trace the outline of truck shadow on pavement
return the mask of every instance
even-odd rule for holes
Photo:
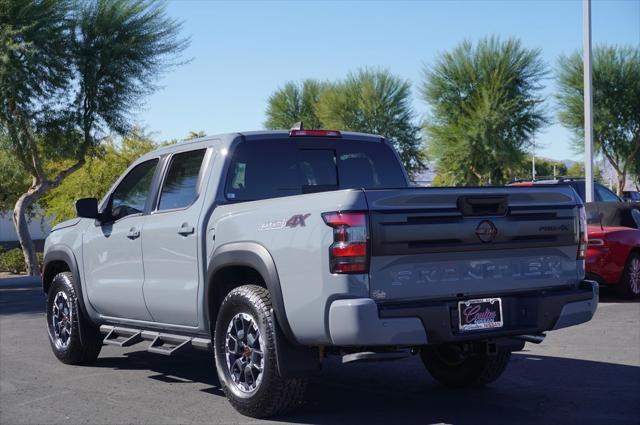
[[[525,351],[514,355],[506,374],[494,384],[482,389],[450,390],[439,385],[430,377],[417,357],[390,363],[367,363],[342,365],[337,358],[326,359],[322,370],[312,377],[303,406],[291,414],[270,421],[306,424],[381,423],[387,424],[408,423],[448,423],[455,424],[500,423],[525,423],[636,424],[640,413],[640,367],[555,357],[532,355]],[[223,397],[209,353],[199,352],[175,358],[167,358],[140,351],[127,353],[126,357],[100,358],[94,366],[118,369],[151,370],[154,374],[150,378],[165,382],[203,383],[210,387],[201,391]]]
[[[600,302],[615,303],[640,303],[640,299],[622,299],[616,292],[616,288],[609,286],[600,286],[599,299]]]
[[[121,370],[149,370],[156,374],[148,377],[162,382],[173,383],[189,383],[198,382],[212,387],[201,390],[216,395],[224,396],[217,378],[212,355],[206,352],[194,350],[183,354],[179,354],[170,358],[145,351],[136,351],[125,353],[124,357],[105,357],[101,355],[92,367],[109,368]]]
[[[323,369],[311,378],[305,401],[298,410],[289,415],[270,420],[303,424],[382,423],[386,424],[421,423],[480,424],[484,423],[551,424],[560,423],[599,424],[637,424],[640,417],[640,367],[629,365],[538,355],[525,351],[513,355],[512,361],[502,378],[484,389],[464,390],[449,390],[440,386],[430,377],[417,356],[397,362],[340,364],[338,358],[328,358],[323,365]],[[105,350],[92,368],[150,371],[148,377],[159,382],[184,383],[184,391],[198,391],[193,383],[203,391],[218,397],[224,397],[217,380],[211,354],[197,351],[170,358],[140,350],[141,345],[125,349]],[[0,313],[6,325],[23,317],[42,316],[45,306],[44,297],[39,287],[29,286],[22,288],[0,288]],[[637,320],[631,320],[629,332],[637,332]],[[598,340],[590,342],[587,346],[599,344]],[[640,359],[632,359],[632,364],[638,364]]]

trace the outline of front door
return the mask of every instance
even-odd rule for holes
[[[198,257],[199,221],[204,196],[199,196],[200,176],[206,149],[175,153],[171,158],[167,172],[161,187],[156,208],[147,218],[142,239],[145,272],[144,295],[147,307],[157,322],[196,327],[198,318],[197,302],[199,279]]]
[[[154,159],[142,163],[131,169],[114,190],[109,200],[102,222],[90,227],[83,236],[83,260],[87,293],[90,302],[96,311],[105,316],[149,321],[153,320],[144,303],[143,290],[144,274],[141,239],[146,218],[145,210],[158,160]]]

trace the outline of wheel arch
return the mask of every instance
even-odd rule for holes
[[[48,249],[43,261],[44,268],[42,276],[42,284],[44,293],[48,293],[53,278],[59,273],[67,271],[73,275],[73,285],[78,297],[81,312],[87,320],[91,321],[91,317],[88,313],[85,307],[83,289],[81,283],[80,274],[77,260],[72,250],[65,245],[55,245]]]
[[[74,277],[74,286],[79,282],[79,275],[76,258],[71,249],[63,245],[55,245],[48,250],[43,260],[43,265],[42,284],[44,293],[48,293],[50,287],[53,279],[58,273],[67,271],[72,273]]]
[[[79,269],[77,260],[72,250],[67,245],[55,245],[48,249],[43,261],[44,266],[42,283],[44,292],[48,293],[51,284],[54,277],[59,273],[67,271],[71,273],[73,277],[73,285],[77,296],[80,313],[84,319],[79,328],[79,336],[81,341],[84,341],[88,332],[87,326],[96,326],[87,311],[81,282]]]
[[[250,283],[263,283],[270,293],[272,298],[272,306],[279,326],[286,337],[291,342],[297,345],[297,341],[292,331],[286,315],[280,282],[275,262],[266,248],[256,242],[239,242],[222,245],[213,252],[208,263],[206,284],[204,296],[204,315],[212,331],[215,327],[215,321],[218,307],[215,301],[216,290],[219,286],[221,273],[230,270],[243,270],[248,273],[254,273],[261,278],[261,282],[246,282]]]

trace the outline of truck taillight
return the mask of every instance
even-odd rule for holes
[[[329,212],[322,214],[323,219],[327,225],[333,228],[333,237],[334,241],[329,249],[329,253],[330,269],[331,273],[345,274],[354,273],[366,273],[368,270],[368,238],[367,215],[363,212]]]
[[[579,210],[578,237],[578,243],[577,260],[583,260],[585,259],[588,242],[587,231],[587,224],[585,208],[581,206]]]

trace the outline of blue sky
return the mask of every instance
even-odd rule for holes
[[[267,100],[270,94],[287,81],[308,78],[335,80],[361,67],[381,67],[413,82],[414,106],[418,116],[424,116],[429,109],[419,98],[417,89],[424,67],[432,63],[438,53],[451,49],[465,38],[475,40],[486,35],[496,34],[504,38],[512,36],[519,37],[527,47],[542,49],[543,59],[554,67],[559,56],[582,48],[582,2],[578,0],[554,1],[394,1],[314,2],[310,1],[258,2],[223,2],[175,0],[168,3],[168,14],[184,22],[184,34],[191,37],[191,45],[184,55],[192,61],[163,76],[159,82],[162,89],[145,100],[142,111],[137,114],[137,121],[158,139],[183,138],[191,130],[204,131],[208,134],[263,128]],[[640,44],[640,0],[599,0],[592,4],[592,35],[594,44]],[[536,138],[540,155],[557,159],[581,158],[569,148],[570,133],[555,122]],[[549,108],[553,110],[554,81],[549,78],[545,92]]]

